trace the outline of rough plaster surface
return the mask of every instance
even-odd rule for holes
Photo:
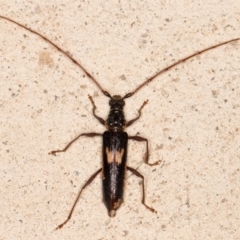
[[[133,119],[144,100],[150,99],[140,120],[128,129],[130,135],[138,134],[149,139],[150,157],[152,162],[162,158],[162,165],[152,168],[143,164],[144,144],[130,142],[128,165],[137,168],[145,176],[147,203],[157,210],[157,214],[150,213],[141,203],[141,193],[140,180],[133,176],[127,178],[125,192],[125,201],[115,218],[110,219],[102,202],[100,176],[84,192],[70,221],[62,230],[54,231],[55,227],[65,220],[80,188],[92,173],[101,167],[101,138],[82,139],[77,142],[64,154],[49,157],[48,152],[62,147],[81,132],[104,132],[103,128],[91,115],[92,107],[86,95],[92,94],[98,108],[98,114],[105,118],[108,112],[108,101],[82,72],[65,57],[48,44],[32,34],[0,18],[0,129],[1,139],[0,146],[1,168],[0,181],[0,239],[118,239],[240,239],[240,160],[240,138],[239,134],[240,110],[240,42],[232,43],[208,52],[178,66],[159,77],[152,83],[126,102],[126,119]],[[1,1],[0,15],[8,16],[40,32],[69,52],[89,70],[106,90],[113,94],[126,94],[158,70],[187,55],[225,40],[240,37],[240,0],[214,1],[45,1]]]

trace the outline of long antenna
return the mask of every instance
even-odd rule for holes
[[[111,95],[100,86],[100,85],[90,73],[83,67],[81,63],[80,63],[66,52],[66,51],[63,50],[57,45],[47,38],[41,34],[19,23],[7,17],[3,16],[0,15],[0,18],[4,19],[13,23],[29,31],[38,36],[49,43],[51,45],[61,52],[62,53],[68,58],[76,65],[81,68],[81,70],[85,73],[87,77],[91,79],[93,82],[99,89],[104,95],[111,98]]]
[[[131,97],[146,85],[153,81],[156,78],[165,72],[178,65],[179,64],[184,62],[198,55],[207,51],[221,46],[232,42],[240,40],[240,38],[236,38],[234,39],[225,41],[220,43],[213,46],[211,46],[200,51],[194,53],[184,58],[177,61],[161,70],[156,73],[151,77],[146,80],[135,89],[134,91],[127,94],[123,97],[123,99]],[[91,79],[94,84],[95,84],[104,95],[110,98],[112,98],[110,94],[102,88],[100,84],[95,79],[82,65],[82,64],[75,59],[50,40],[46,38],[46,37],[35,31],[11,19],[0,15],[0,18],[7,20],[31,32],[46,41],[62,53],[67,57],[85,73],[87,77]]]
[[[229,43],[232,42],[240,40],[240,38],[236,38],[234,39],[222,42],[218,44],[204,49],[200,51],[194,53],[184,58],[177,61],[163,69],[159,71],[151,77],[149,78],[137,87],[134,91],[127,94],[123,97],[123,99],[128,98],[132,96],[136,93],[142,88],[146,85],[151,82],[160,75],[174,67],[181,63],[182,63],[194,57],[211,49],[217,48],[218,47]]]

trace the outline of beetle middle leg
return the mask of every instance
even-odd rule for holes
[[[142,203],[146,208],[155,213],[157,213],[157,211],[153,208],[149,206],[145,203],[145,191],[144,180],[144,176],[141,174],[136,170],[128,166],[127,165],[127,170],[129,170],[135,175],[138,177],[140,177],[142,180],[142,192],[143,190],[142,195]]]
[[[148,139],[144,138],[140,136],[130,136],[127,138],[137,141],[141,141],[139,142],[145,141],[146,143],[146,149],[145,158],[144,162],[149,165],[152,166],[159,165],[161,162],[161,160],[159,160],[153,163],[150,163],[148,162],[149,158],[149,154],[148,143]]]
[[[48,153],[51,155],[53,155],[58,152],[63,152],[67,151],[67,150],[72,144],[74,142],[79,138],[82,136],[90,137],[101,136],[103,135],[99,133],[83,133],[81,134],[74,139],[69,143],[68,143],[64,149],[60,150],[55,150]],[[96,106],[94,102],[92,97],[89,94],[88,96],[93,106],[93,108],[92,112],[95,118],[97,118],[99,122],[103,125],[105,125],[105,120],[95,114]]]
[[[126,127],[129,127],[131,125],[140,118],[141,114],[141,111],[143,108],[148,102],[148,100],[144,101],[144,102],[138,111],[138,116],[135,118],[127,122]]]
[[[101,136],[103,135],[99,133],[83,133],[81,134],[74,139],[69,143],[68,143],[64,149],[60,150],[55,150],[48,153],[51,155],[53,155],[58,152],[66,152],[67,150],[72,144],[74,142],[79,138],[82,136],[90,137]]]

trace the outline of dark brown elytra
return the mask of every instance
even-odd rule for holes
[[[79,138],[83,136],[88,137],[103,136],[103,167],[96,171],[87,181],[80,190],[80,191],[76,199],[66,220],[56,228],[62,228],[70,219],[83,190],[89,185],[101,171],[103,174],[103,184],[105,204],[111,217],[115,216],[116,211],[121,204],[123,197],[123,182],[125,170],[126,169],[142,179],[142,192],[143,190],[142,202],[144,206],[153,212],[157,212],[153,208],[148,206],[145,201],[144,177],[136,170],[126,165],[127,140],[129,139],[137,141],[142,141],[146,143],[146,156],[145,163],[151,165],[156,165],[160,163],[160,160],[152,164],[148,163],[148,157],[149,153],[148,148],[148,139],[138,136],[128,136],[124,129],[132,124],[140,118],[142,109],[147,104],[146,100],[139,109],[137,117],[129,121],[125,121],[123,110],[124,104],[124,99],[129,98],[139,91],[139,90],[165,72],[177,65],[198,55],[210,50],[232,42],[240,40],[239,38],[228,40],[194,53],[177,61],[165,68],[159,71],[149,78],[141,83],[135,90],[126,94],[122,97],[118,95],[112,96],[106,91],[101,86],[93,76],[75,59],[50,40],[39,33],[7,17],[0,16],[0,18],[4,19],[13,23],[37,35],[60,51],[82,70],[92,81],[104,95],[110,98],[110,112],[107,120],[106,121],[100,117],[95,113],[96,107],[91,95],[89,98],[93,106],[93,115],[100,123],[106,127],[108,131],[103,134],[93,132],[89,133],[83,133],[78,136],[69,143],[67,145],[64,149],[52,151],[48,154],[54,154],[58,152],[64,152]],[[116,183],[109,183],[110,179],[114,176],[109,173],[115,171],[115,179]],[[114,198],[109,197],[108,191],[110,195],[114,192]]]

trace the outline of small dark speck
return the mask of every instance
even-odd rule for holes
[[[145,33],[146,34],[142,34],[141,37],[145,38],[149,35]]]
[[[78,177],[79,174],[79,171],[75,171],[75,173]]]
[[[166,227],[166,225],[163,225],[161,227],[163,231]]]
[[[58,96],[55,95],[54,97],[56,102],[57,98],[58,100]]]
[[[170,19],[168,18],[165,19],[166,22],[170,22]]]
[[[219,130],[218,126],[214,129],[217,131]]]
[[[82,89],[86,89],[87,86],[85,85],[80,85],[81,90]]]
[[[86,115],[81,115],[81,117],[86,117]]]
[[[125,80],[126,80],[126,79],[125,75],[121,75],[120,78],[120,79]]]
[[[157,144],[156,150],[158,150],[163,149],[164,145],[162,144],[158,145]]]
[[[99,96],[99,94],[96,90],[93,95],[94,99],[95,98]]]
[[[22,37],[27,38],[27,35],[25,34],[22,35],[24,36]]]
[[[168,139],[171,140],[172,140],[172,137],[169,136]]]
[[[215,90],[212,90],[212,96],[216,98],[219,94],[219,91]]]
[[[233,26],[228,24],[228,26],[227,24],[224,28],[225,32],[227,29],[233,29]]]
[[[20,220],[18,221],[21,223],[24,221]]]
[[[72,57],[72,55],[70,51],[66,51],[67,54]]]
[[[45,89],[43,92],[46,94],[49,92]]]
[[[227,103],[227,99],[225,99],[224,102]]]

